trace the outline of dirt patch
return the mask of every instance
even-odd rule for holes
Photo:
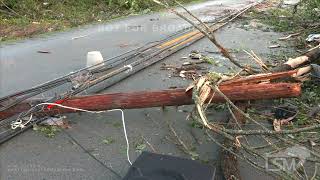
[[[0,26],[0,41],[4,41],[8,39],[14,39],[21,38],[32,37],[35,35],[58,30],[60,28],[57,26],[53,26],[49,24],[30,24],[26,26],[8,25],[4,25]]]
[[[281,1],[279,0],[268,0],[263,3],[258,4],[255,8],[257,11],[263,11],[267,10],[271,8],[278,7],[280,5]]]

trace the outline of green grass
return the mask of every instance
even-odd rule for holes
[[[290,31],[299,30],[307,28],[311,28],[312,25],[319,22],[320,14],[319,10],[316,9],[320,7],[320,0],[304,0],[304,1],[301,5],[297,6],[296,10],[294,10],[294,7],[282,8],[273,8],[265,12],[262,12],[254,11],[250,14],[254,17],[261,20],[264,23],[270,25],[274,28],[275,31],[283,32]],[[315,29],[315,30],[319,32],[319,29]]]
[[[318,123],[316,120],[318,118],[312,118],[307,114],[312,110],[308,108],[317,107],[320,101],[320,87],[317,82],[313,81],[309,80],[311,81],[307,81],[303,82],[302,87],[302,94],[300,97],[289,100],[288,101],[293,104],[297,107],[299,112],[295,122],[294,120],[294,126],[307,125]],[[285,103],[278,100],[277,104],[283,103]]]
[[[61,131],[59,127],[55,126],[51,126],[39,125],[34,125],[33,128],[33,130],[41,133],[45,135],[46,137],[51,138],[55,137],[57,133]]]
[[[300,36],[296,37],[293,45],[299,49],[303,49],[306,48],[305,38],[310,34],[316,33],[320,33],[320,26],[319,22],[320,16],[320,9],[319,11],[320,4],[320,0],[305,0],[297,7],[296,12],[293,7],[281,8],[273,8],[266,11],[261,11],[253,10],[250,14],[251,19],[256,19],[260,20],[260,22],[269,26],[276,32],[283,32],[292,33],[301,32]]]
[[[48,0],[44,1],[34,0],[5,0],[2,4],[0,0],[0,41],[6,41],[18,38],[22,38],[40,34],[47,32],[58,31],[79,26],[86,24],[104,22],[121,17],[127,16],[131,14],[142,14],[160,10],[162,8],[150,0]],[[196,0],[183,0],[180,2],[187,3],[192,2]]]
[[[101,141],[105,144],[109,145],[115,143],[115,142],[114,138],[110,137],[108,137],[104,139]]]

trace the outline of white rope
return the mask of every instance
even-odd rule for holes
[[[19,116],[17,120],[11,123],[11,129],[16,130],[14,129],[21,128],[21,129],[25,128],[26,125],[30,123],[33,117],[33,115],[31,114],[28,120],[24,123],[23,122],[23,121]]]
[[[52,103],[42,103],[38,104],[28,111],[27,113],[31,111],[33,109],[39,106],[46,105],[50,105],[57,106],[62,108],[85,112],[98,114],[101,113],[109,112],[120,111],[121,113],[123,127],[124,135],[126,140],[127,148],[127,159],[130,165],[132,165],[132,163],[130,159],[129,150],[130,150],[126,127],[124,113],[122,109],[115,109],[103,111],[93,111],[77,108],[66,106],[60,104]],[[24,128],[32,119],[32,114],[31,114],[29,119],[27,122],[23,123],[20,117],[19,119],[18,117],[17,121],[16,121],[11,124],[11,128],[14,129],[18,128],[19,126],[21,129]]]

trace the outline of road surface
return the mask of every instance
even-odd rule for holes
[[[86,52],[94,50],[101,51],[105,59],[109,58],[148,43],[162,39],[188,25],[177,17],[167,12],[161,12],[152,14],[139,16],[134,16],[99,25],[92,25],[43,37],[35,38],[14,43],[1,45],[0,52],[0,97],[21,90],[66,74],[70,72],[84,67],[86,63]],[[58,133],[56,137],[50,139],[39,133],[31,130],[0,146],[0,179],[116,179],[115,176],[87,155],[63,133]],[[189,158],[170,140],[170,132],[167,127],[167,122],[172,122],[177,132],[190,148],[196,148],[201,158],[213,166],[219,165],[219,147],[206,139],[202,131],[191,127],[190,122],[186,122],[186,117],[192,106],[181,106],[183,107],[154,108],[135,110],[125,110],[125,117],[131,147],[130,152],[132,162],[140,153],[136,147],[140,145],[147,145],[143,137],[149,141],[159,153],[168,154]],[[124,176],[129,167],[125,153],[125,142],[121,126],[121,120],[118,112],[96,115],[83,113],[68,115],[68,119],[71,123],[72,128],[67,130],[73,136],[94,155],[108,166]],[[205,38],[195,44],[136,74],[105,90],[105,92],[121,92],[137,90],[162,89],[174,86],[179,87],[185,87],[191,82],[180,78],[169,78],[170,71],[160,71],[161,63],[180,65],[185,61],[180,58],[187,56],[193,50],[216,50]],[[230,25],[222,31],[217,32],[218,39],[222,40],[228,48],[238,48],[244,45],[248,48],[264,53],[268,51],[266,40],[260,37],[258,31],[247,31]],[[216,0],[196,4],[188,7],[193,12],[205,20],[212,20],[222,15],[228,10],[238,9],[247,5],[253,1],[245,0]],[[271,39],[277,36],[274,32],[265,33],[264,38]],[[105,138],[114,138],[114,143],[108,144],[102,143]],[[224,113],[215,116],[215,120],[224,121]],[[227,71],[224,66],[213,68],[217,71]],[[222,179],[221,172],[217,166],[217,179]],[[244,175],[250,178],[250,169]],[[47,51],[51,53],[40,53],[36,51]],[[151,150],[150,146],[146,146],[146,150]]]

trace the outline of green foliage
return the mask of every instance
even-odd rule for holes
[[[297,125],[304,125],[308,124],[310,118],[305,114],[301,113],[299,113],[297,117],[297,121],[294,123]]]
[[[222,74],[214,72],[209,72],[207,75],[207,76],[209,79],[209,81],[213,82],[211,83],[216,83],[217,82],[222,78]]]
[[[192,160],[199,160],[200,155],[196,152],[196,149],[195,149],[191,151],[189,151],[189,155],[190,155]]]
[[[305,0],[305,6],[304,13],[306,13],[309,17],[314,18],[320,17],[319,11],[320,5],[320,0]]]
[[[220,62],[219,61],[214,59],[211,57],[206,56],[202,56],[200,59],[205,62],[214,66],[218,66],[221,67],[222,66]]]
[[[112,137],[108,137],[104,139],[101,141],[105,144],[109,145],[114,143],[115,141]]]
[[[33,127],[33,131],[34,130],[41,133],[45,135],[46,137],[51,138],[55,137],[56,134],[61,131],[59,127],[55,126],[50,126],[38,125],[34,125]]]
[[[213,109],[219,112],[221,112],[227,110],[227,104],[223,103],[225,104],[214,104],[212,107]]]
[[[147,145],[146,147],[146,144],[142,143],[139,143],[135,145],[135,151],[139,153],[141,153],[145,148],[146,150]]]
[[[312,107],[313,106],[318,105],[318,104],[320,101],[320,88],[318,84],[314,82],[310,81],[305,81],[303,85],[303,91],[302,96],[300,100],[301,101],[308,105]]]
[[[79,23],[83,23],[88,20],[104,12],[120,11],[118,13],[125,11],[137,12],[141,12],[147,10],[158,10],[160,7],[151,0],[63,0],[65,1],[57,0],[48,0],[44,1],[34,0],[6,0],[4,5],[0,3],[0,9],[8,12],[8,14],[1,14],[1,16],[6,16],[7,18],[11,18],[11,9],[22,17],[34,20],[47,19],[55,20],[59,19],[66,20],[70,20],[74,18],[79,18]],[[193,0],[185,0],[182,2],[190,2]]]
[[[320,5],[320,0],[304,0],[302,4],[301,2],[300,4],[295,11],[293,7],[287,8],[278,8],[272,9],[266,12],[260,13],[262,12],[257,12],[253,11],[252,16],[259,19],[264,23],[273,26],[275,31],[283,32],[288,31],[294,31],[300,29],[304,29],[308,27],[308,24],[312,24],[318,22],[320,17],[320,13],[319,9]]]
[[[118,122],[114,122],[116,123],[113,123],[113,126],[116,128],[122,128],[122,123]]]
[[[204,129],[203,123],[202,125],[200,122],[199,122],[195,120],[192,120],[190,124],[191,127],[200,129]]]
[[[312,120],[308,114],[310,110],[311,109],[305,107],[314,107],[318,105],[320,101],[320,86],[316,83],[318,82],[310,81],[305,81],[302,86],[303,91],[301,97],[295,98],[293,102],[294,102],[299,109],[299,113],[296,119],[295,125],[306,125],[314,122]]]
[[[110,6],[115,6],[135,11],[139,11],[147,9],[152,9],[153,6],[154,8],[154,4],[152,0],[107,0],[108,2],[107,4]]]
[[[94,22],[106,21],[123,16],[126,16],[130,14],[145,13],[158,10],[162,8],[151,0],[44,0],[4,0],[0,5],[0,41],[9,40],[22,37],[28,37],[36,34],[64,29]],[[182,0],[183,3],[190,2],[196,0]]]

